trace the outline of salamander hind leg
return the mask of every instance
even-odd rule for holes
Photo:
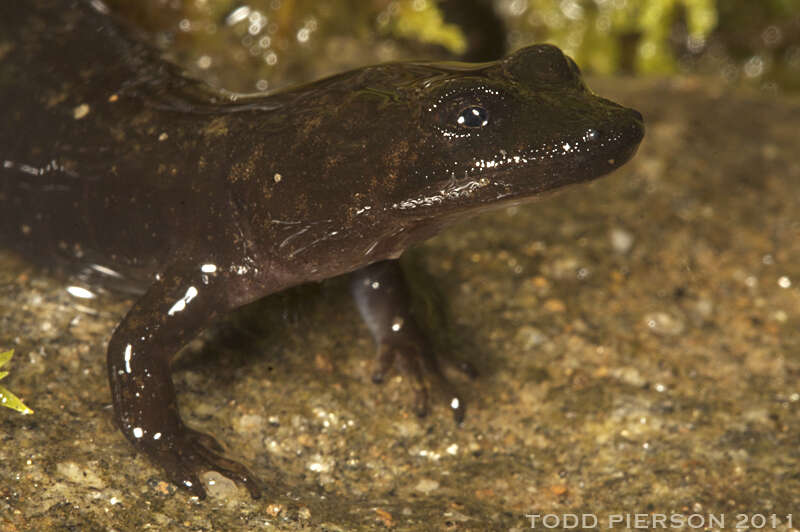
[[[212,437],[187,427],[180,417],[169,365],[172,356],[217,315],[236,306],[230,297],[231,285],[242,281],[238,278],[228,278],[223,271],[209,272],[207,265],[172,267],[135,304],[112,335],[108,350],[108,370],[116,423],[135,447],[164,469],[170,481],[202,498],[206,495],[198,476],[201,472],[213,470],[246,486],[253,497],[259,497],[261,484],[246,467],[225,457],[221,445]]]
[[[414,409],[421,418],[428,413],[430,388],[434,387],[436,392],[444,397],[457,422],[464,421],[465,405],[463,397],[447,379],[442,370],[442,363],[452,364],[469,376],[475,377],[475,369],[467,363],[455,364],[445,359],[439,360],[434,354],[431,343],[418,324],[411,310],[411,300],[407,281],[397,260],[388,260],[373,264],[351,273],[351,291],[361,315],[369,329],[378,347],[376,366],[373,376],[373,382],[381,383],[393,365],[397,364],[400,370],[408,376],[413,392]]]

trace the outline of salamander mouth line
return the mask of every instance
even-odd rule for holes
[[[416,198],[407,199],[392,205],[392,209],[405,210],[421,207],[437,205],[471,196],[478,190],[491,184],[492,182],[488,177],[481,177],[467,181],[461,180],[456,180],[453,173],[453,177],[449,183],[436,193],[429,195]]]
[[[505,166],[514,165],[521,166],[541,162],[551,161],[564,156],[590,156],[608,148],[614,148],[622,138],[621,133],[611,132],[602,140],[587,140],[588,132],[580,137],[547,142],[511,155],[505,150],[501,149],[493,156],[489,158],[475,159],[468,168],[473,171],[494,170]]]

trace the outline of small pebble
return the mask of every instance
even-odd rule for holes
[[[646,314],[644,319],[647,326],[650,331],[658,335],[667,336],[676,336],[681,334],[685,329],[685,324],[683,320],[677,317],[671,315],[665,312],[654,312]]]
[[[438,482],[430,479],[423,479],[415,486],[415,490],[419,491],[427,495],[434,491],[438,489],[440,485]]]
[[[615,252],[622,254],[628,253],[634,244],[634,236],[629,232],[620,228],[613,228],[610,232],[611,245]]]
[[[73,115],[74,119],[78,120],[83,118],[88,115],[90,109],[89,105],[84,103],[74,108]]]

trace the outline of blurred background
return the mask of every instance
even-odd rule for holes
[[[154,42],[195,76],[236,91],[271,90],[370,63],[411,59],[464,59],[472,61],[492,60],[525,45],[543,41],[556,44],[575,59],[584,71],[591,74],[702,75],[725,85],[748,85],[767,92],[796,92],[800,87],[800,0],[339,0],[323,2],[308,0],[108,0],[113,8],[145,31]]]

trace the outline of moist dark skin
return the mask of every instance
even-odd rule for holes
[[[141,295],[111,336],[107,357],[115,421],[132,444],[165,470],[171,481],[199,496],[205,495],[197,473],[212,469],[246,485],[254,497],[262,490],[259,481],[243,466],[224,457],[215,439],[186,427],[180,418],[169,366],[175,353],[220,314],[288,287],[352,272],[353,296],[378,345],[377,381],[397,362],[412,376],[416,411],[426,413],[430,386],[442,387],[457,419],[463,417],[463,401],[449,386],[409,308],[408,288],[396,260],[409,245],[430,237],[447,224],[491,208],[522,202],[563,186],[598,178],[631,159],[644,133],[641,114],[589,93],[575,64],[552,45],[529,46],[497,62],[477,64],[398,63],[367,67],[271,95],[237,95],[216,91],[186,78],[88,2],[28,0],[1,3],[0,13],[0,219],[0,243],[7,248],[50,261],[65,261],[138,290]]]

